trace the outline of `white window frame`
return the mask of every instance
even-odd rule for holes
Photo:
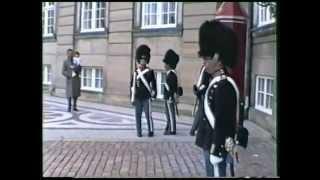
[[[42,6],[43,4],[42,10],[44,14],[44,17],[42,17],[43,20],[42,21],[43,25],[42,23],[43,31],[43,37],[52,37],[55,31],[56,17],[56,3],[52,4],[54,5],[50,5],[48,4],[53,2],[43,2]],[[48,12],[51,10],[53,10],[54,14],[53,18],[53,22],[52,27],[53,25],[53,31],[52,33],[48,33]]]
[[[274,101],[274,95],[273,90],[274,82],[274,78],[269,77],[265,76],[261,76],[259,75],[257,76],[256,77],[256,82],[255,105],[255,109],[259,110],[270,115],[272,115],[272,108],[267,108],[266,105],[267,95],[272,96],[273,98],[273,103]],[[271,80],[273,85],[271,88],[272,92],[273,93],[268,93],[267,90],[267,80]],[[261,91],[259,91],[259,79],[263,79],[264,81],[264,89]],[[263,98],[263,103],[262,105],[258,104],[258,94],[261,93]]]
[[[98,32],[103,31],[105,30],[106,22],[106,10],[107,5],[106,2],[102,2],[105,3],[104,23],[104,27],[97,28],[96,17],[97,3],[100,3],[98,2],[82,2],[81,7],[81,31],[79,32]],[[91,12],[92,12],[91,19],[91,28],[89,29],[84,29],[84,11],[85,3],[92,3],[92,7]],[[100,17],[99,17],[100,19],[102,18]]]
[[[103,68],[99,67],[91,67],[85,66],[87,67],[82,67],[81,76],[80,74],[81,82],[81,90],[91,91],[98,92],[103,92]],[[89,75],[89,77],[91,80],[91,86],[84,86],[84,69],[91,69],[91,75]],[[97,88],[95,87],[96,77],[96,70],[101,70],[101,77],[99,78],[101,81],[101,88]]]
[[[163,13],[164,13],[162,8],[163,4],[164,3],[169,3],[167,2],[142,2],[141,4],[142,6],[141,20],[142,18],[141,25],[141,29],[148,29],[165,28],[173,28],[177,26],[177,20],[178,4],[179,3],[175,2],[175,23],[173,24],[169,24],[169,15],[168,18],[168,24],[163,24],[162,19],[162,17]],[[145,25],[145,20],[144,16],[146,13],[145,5],[146,3],[153,4],[151,3],[155,3],[157,4],[156,13],[156,22],[158,22],[154,25]],[[169,9],[169,5],[168,8],[168,14],[170,13]]]
[[[275,22],[275,19],[270,12],[270,6],[266,7],[259,6],[257,3],[254,3],[255,11],[255,16],[257,19],[257,26],[260,27],[265,25],[270,24]]]
[[[163,76],[161,75],[167,73],[164,71],[155,71],[156,75],[157,89],[157,94],[156,98],[159,99],[164,99],[164,92],[161,92],[161,88],[165,83],[165,78],[164,81],[163,79],[164,83],[162,83],[162,77],[166,78],[165,77],[167,76]]]
[[[47,64],[46,64],[44,65],[43,66],[43,84],[46,85],[50,85],[52,84],[51,79],[52,81],[52,70],[51,65]],[[48,77],[50,76],[50,81]]]

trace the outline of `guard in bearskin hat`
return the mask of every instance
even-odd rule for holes
[[[149,137],[153,136],[154,132],[152,116],[151,112],[151,99],[156,97],[156,91],[157,93],[156,85],[156,81],[154,71],[146,65],[150,62],[150,48],[146,45],[142,45],[137,48],[136,53],[136,58],[137,67],[134,72],[131,78],[130,85],[131,102],[135,107],[135,116],[136,120],[137,136],[140,137],[142,136],[141,122],[142,112],[143,110],[145,112],[145,116],[147,120],[148,130],[148,135]]]
[[[163,61],[165,65],[164,66],[166,71],[166,81],[164,85],[164,89],[165,109],[165,115],[166,113],[167,123],[165,129],[164,135],[175,135],[176,133],[176,111],[177,113],[176,104],[176,100],[175,96],[178,92],[178,95],[182,95],[182,90],[178,88],[178,80],[177,75],[175,69],[179,61],[179,56],[171,49],[169,49],[166,53],[164,58]]]
[[[239,121],[239,91],[235,82],[228,74],[227,69],[235,66],[237,57],[237,39],[233,30],[218,21],[214,20],[212,21],[207,21],[202,24],[199,31],[199,48],[200,46],[199,56],[203,59],[203,63],[205,67],[205,71],[212,76],[204,95],[203,110],[204,108],[204,116],[203,120],[199,122],[199,126],[196,138],[196,145],[202,148],[204,153],[207,176],[221,177],[226,176],[226,170],[227,164],[230,164],[231,176],[234,176],[233,165],[233,158],[235,154],[235,141],[236,133]]]

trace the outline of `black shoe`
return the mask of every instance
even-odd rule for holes
[[[78,111],[78,109],[77,108],[73,108],[74,111]]]
[[[153,136],[153,132],[149,132],[148,135],[148,137],[152,137]]]
[[[137,134],[138,137],[142,137],[142,134],[140,133]]]
[[[165,135],[170,135],[170,132],[169,131],[165,131],[164,134]]]
[[[195,132],[194,131],[190,131],[189,135],[190,133],[190,136],[195,136]]]
[[[170,132],[171,135],[176,135],[176,132]]]

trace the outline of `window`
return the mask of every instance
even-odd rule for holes
[[[269,114],[272,114],[273,102],[273,79],[271,78],[259,76],[257,76],[256,81],[256,99],[255,108]]]
[[[177,27],[176,26],[177,22],[177,2],[143,2],[142,5],[142,29],[163,28]]]
[[[166,72],[156,72],[156,76],[157,88],[157,97],[155,98],[159,99],[163,99],[164,97],[164,86],[166,79]]]
[[[82,2],[81,15],[81,32],[89,32],[104,31],[105,23],[105,14],[106,6],[105,8],[106,3],[104,2]]]
[[[81,89],[84,90],[100,92],[103,92],[102,81],[103,81],[103,77],[102,68],[95,68],[87,67],[83,67],[82,71],[81,72]]]
[[[55,3],[53,2],[45,2],[41,5],[43,5],[42,10],[42,28],[43,36],[48,37],[53,36],[55,27],[55,14],[56,16],[55,9]]]
[[[52,76],[51,65],[44,65],[43,68],[43,84],[48,85],[52,84],[51,83]]]
[[[256,3],[254,3],[255,12],[255,16],[257,19],[257,23],[258,27],[261,26],[273,23],[275,22],[275,18],[273,17],[271,12],[270,11],[270,6],[265,7],[261,6]]]

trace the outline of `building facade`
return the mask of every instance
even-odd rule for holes
[[[82,100],[99,102],[109,104],[125,106],[130,106],[129,89],[130,77],[135,67],[135,49],[142,44],[147,44],[151,49],[151,56],[150,67],[154,69],[156,73],[158,92],[157,100],[152,105],[162,112],[163,84],[165,76],[162,60],[167,50],[172,49],[180,55],[180,61],[176,69],[180,84],[184,90],[184,94],[179,100],[179,109],[182,113],[191,114],[196,97],[192,94],[192,87],[198,76],[202,61],[197,56],[198,49],[198,31],[203,21],[214,19],[216,11],[222,3],[218,2],[43,2],[42,12],[43,34],[43,91],[52,94],[50,95],[64,97],[65,79],[62,75],[62,64],[66,57],[66,49],[71,48],[79,51],[83,68],[81,79]],[[248,38],[252,40],[247,43],[246,60],[246,83],[248,119],[256,121],[270,131],[275,127],[271,124],[275,121],[270,110],[270,103],[275,102],[274,91],[271,86],[275,84],[276,71],[275,67],[276,61],[275,51],[276,44],[275,31],[270,32],[270,25],[274,26],[272,21],[261,23],[265,19],[264,14],[253,3],[241,2],[241,6],[248,14]],[[260,15],[264,18],[253,18]]]
[[[276,110],[277,100],[276,96],[277,64],[277,47],[276,24],[276,19],[270,12],[270,7],[264,7],[260,6],[256,3],[250,5],[251,13],[250,36],[249,52],[247,70],[248,68],[248,76],[250,76],[247,81],[250,85],[249,90],[250,101],[248,109],[248,119],[253,121],[270,132],[271,132],[272,136],[276,137]]]

